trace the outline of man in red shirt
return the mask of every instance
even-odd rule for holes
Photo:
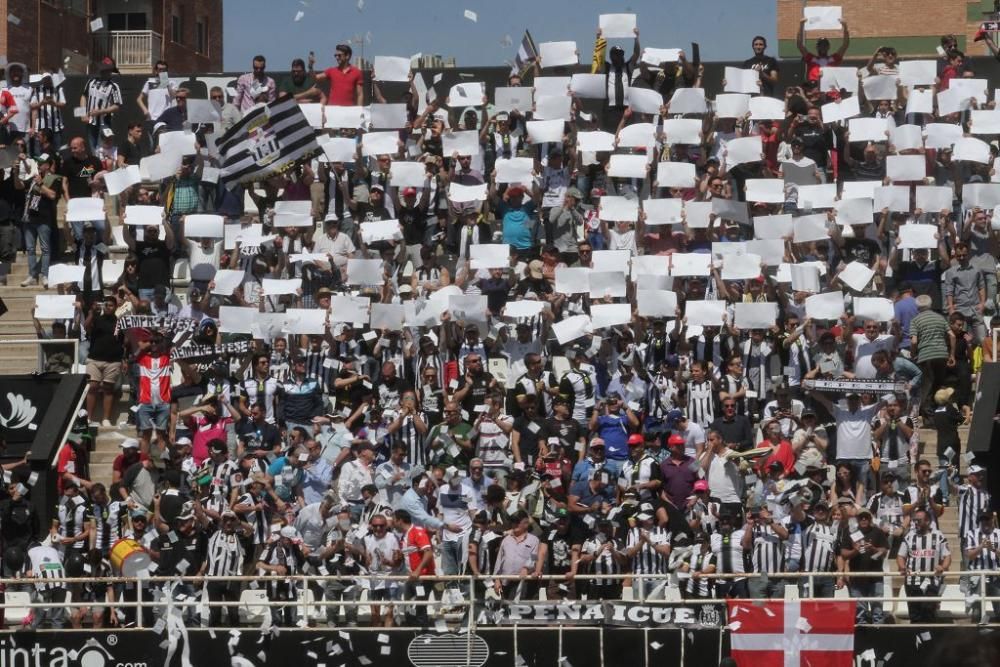
[[[171,364],[169,352],[169,344],[161,334],[154,334],[149,341],[138,343],[139,351],[135,362],[139,368],[138,410],[136,414],[137,427],[140,437],[141,452],[148,454],[153,429],[157,430],[162,436],[159,441],[161,451],[164,449],[171,407]]]
[[[314,57],[310,54],[309,63],[309,73],[313,75],[317,84],[323,81],[328,81],[329,87],[326,104],[336,106],[361,106],[363,101],[363,73],[357,68],[350,64],[352,53],[351,47],[346,44],[338,44],[335,49],[336,66],[327,68],[322,72],[314,72]]]
[[[141,462],[147,467],[151,467],[148,456],[139,450],[139,441],[133,438],[128,438],[120,443],[121,453],[114,458],[112,466],[112,484],[116,483],[121,481],[125,473],[130,467],[136,463]]]
[[[807,80],[819,82],[821,75],[821,69],[825,66],[835,66],[841,63],[850,43],[850,38],[847,23],[842,19],[843,40],[841,46],[835,54],[829,55],[830,41],[824,37],[817,40],[816,44],[817,54],[810,53],[805,47],[804,32],[806,19],[802,17],[796,41],[796,45],[807,67]]]
[[[401,536],[402,550],[406,554],[409,576],[404,589],[404,599],[409,600],[426,601],[428,597],[428,588],[432,585],[431,581],[424,583],[420,581],[421,577],[433,577],[435,573],[434,555],[428,532],[422,527],[413,525],[411,516],[408,511],[401,509],[394,512],[394,520],[396,531]],[[428,623],[427,605],[416,605],[415,610],[406,613],[406,623],[410,626],[426,627]]]

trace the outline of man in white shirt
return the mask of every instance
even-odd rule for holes
[[[331,220],[326,219],[326,234],[316,239],[312,252],[317,254],[321,253],[329,255],[336,270],[345,271],[348,259],[355,256],[357,250],[352,240],[347,235],[340,232],[339,222],[335,219]],[[323,264],[317,264],[321,270],[328,268]]]
[[[853,316],[845,324],[844,328],[845,336],[845,342],[854,347],[854,375],[858,378],[871,379],[876,377],[877,372],[871,360],[872,355],[879,350],[884,350],[890,354],[895,347],[896,339],[893,335],[881,333],[881,323],[874,321],[867,321],[864,326],[864,334],[849,334],[853,329]]]
[[[25,82],[25,67],[20,64],[10,64],[7,69],[7,89],[16,102],[17,112],[10,120],[9,129],[14,130],[11,134],[9,143],[13,143],[15,139],[24,136],[29,130],[31,126],[31,113],[30,100],[32,93],[32,87]]]
[[[176,85],[167,78],[168,65],[165,61],[159,59],[154,66],[152,77],[146,80],[137,98],[136,102],[146,119],[145,135],[152,140],[153,132],[153,125],[167,109],[175,106]]]
[[[855,392],[848,393],[846,397],[846,409],[839,404],[834,404],[826,396],[814,391],[812,395],[816,402],[824,406],[835,419],[837,432],[836,449],[836,460],[847,461],[855,470],[857,479],[863,482],[868,491],[874,490],[875,483],[871,468],[872,420],[882,405],[880,401],[863,406],[860,395]],[[833,459],[832,453],[828,451],[828,458]]]

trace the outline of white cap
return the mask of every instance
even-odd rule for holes
[[[291,526],[283,526],[280,531],[280,536],[289,539],[298,539],[299,535],[295,527]]]
[[[119,444],[122,449],[139,448],[139,440],[132,438],[127,438]]]

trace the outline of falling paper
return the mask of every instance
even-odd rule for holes
[[[807,633],[811,631],[812,627],[806,618],[800,617],[796,622],[796,628],[803,633]]]
[[[103,20],[102,18],[96,18],[90,22],[90,28],[92,32],[96,32],[100,30],[104,27]]]
[[[473,22],[477,22],[478,17],[476,12],[466,9],[464,12],[464,17],[469,20]]]
[[[7,21],[11,24],[15,26],[20,26],[21,21],[18,17],[13,14],[9,13],[7,17]]]
[[[294,19],[295,22],[299,22],[304,16],[304,12],[302,11],[297,11],[297,12]]]

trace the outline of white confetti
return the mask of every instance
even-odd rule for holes
[[[473,22],[477,22],[478,18],[477,13],[471,10],[466,9],[464,12],[464,17],[469,20]]]
[[[770,617],[774,617],[775,615],[773,611],[769,608],[765,607],[764,610],[765,614]]]
[[[730,631],[735,632],[739,630],[742,625],[743,624],[739,621],[735,621],[731,623],[726,627],[730,630]]]
[[[357,4],[357,8],[359,12],[363,11],[365,4],[365,0],[358,0]]]
[[[380,654],[383,655],[390,655],[391,653],[391,647],[389,646],[382,646],[380,650]]]
[[[365,665],[365,666],[373,664],[372,663],[372,662],[367,656],[361,655],[359,656],[358,657],[358,661],[361,665]]]
[[[931,641],[932,637],[930,632],[924,632],[919,635],[919,636],[922,641]]]
[[[806,618],[803,617],[798,619],[796,623],[796,628],[802,632],[807,633],[811,631],[812,627]]]
[[[21,22],[20,18],[10,12],[7,17],[7,21],[11,24],[15,26],[19,26]]]
[[[294,20],[295,22],[299,22],[304,16],[304,12],[302,11],[297,11]]]
[[[383,644],[388,644],[390,640],[388,634],[384,633],[379,633],[377,636],[378,643]]]
[[[650,643],[650,645],[653,649],[654,650],[658,650],[662,648],[663,644],[659,642],[654,641]]]
[[[507,48],[513,45],[512,39],[510,35],[505,35],[503,39],[501,41],[501,46]]]

